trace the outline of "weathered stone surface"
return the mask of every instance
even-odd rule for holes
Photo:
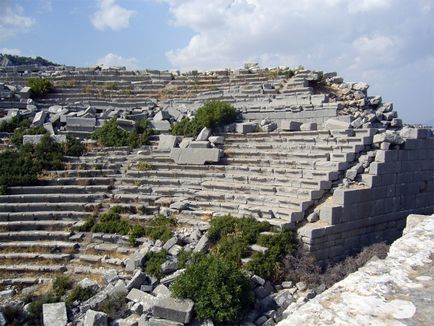
[[[404,141],[398,132],[385,132],[380,134],[374,135],[373,140],[374,143],[378,143],[387,142],[393,144],[402,144]]]
[[[128,291],[134,288],[139,289],[141,285],[145,283],[147,279],[146,275],[139,270],[134,274],[134,275],[130,281],[128,283],[126,287]]]
[[[107,314],[106,313],[89,309],[86,313],[85,315],[84,322],[83,326],[107,326],[108,324]]]
[[[180,139],[176,136],[170,135],[160,135],[159,138],[158,149],[161,150],[169,150],[176,146],[178,144],[179,140]]]
[[[432,324],[432,302],[425,299],[434,293],[431,255],[434,251],[434,216],[409,215],[403,237],[395,241],[391,246],[387,258],[383,260],[373,259],[356,272],[351,274],[343,280],[337,283],[302,306],[296,304],[290,305],[284,313],[284,320],[277,324],[281,326],[314,325],[396,325],[406,324],[417,325]]]
[[[143,305],[144,311],[146,311],[152,308],[155,304],[158,301],[156,297],[152,296],[152,295],[134,288],[128,293],[128,294],[126,298],[131,301],[138,302],[139,302]]]
[[[209,243],[208,239],[208,235],[206,232],[201,238],[195,247],[193,251],[195,253],[202,252],[206,252],[208,248]]]
[[[224,137],[222,136],[210,136],[208,139],[210,143],[217,144],[215,145],[220,145],[224,144]]]
[[[210,135],[211,137],[211,129],[204,127],[200,132],[198,136],[196,137],[196,141],[207,141],[209,137]]]
[[[280,127],[282,130],[289,131],[300,131],[300,130],[302,123],[300,122],[288,120],[282,120],[281,123]]]
[[[317,123],[311,122],[307,122],[309,123],[305,123],[301,124],[300,129],[302,131],[310,131],[317,130]]]
[[[194,305],[193,301],[186,299],[185,300],[169,298],[164,298],[159,301],[152,309],[153,315],[162,318],[182,323],[189,323],[191,319],[193,311],[193,307]]]
[[[145,323],[144,325],[149,326],[182,326],[185,324],[165,319],[157,318],[151,317],[146,325]]]
[[[57,303],[43,304],[43,325],[46,326],[66,326],[68,321],[67,318],[66,306],[64,302],[61,302]]]
[[[349,129],[350,127],[350,122],[340,120],[332,118],[333,119],[328,119],[328,120],[324,122],[324,129],[328,130],[343,129]]]
[[[173,161],[178,164],[191,164],[202,165],[206,163],[217,163],[220,159],[222,153],[220,149],[212,148],[187,148],[183,149],[179,148],[172,148],[170,156]]]
[[[97,290],[99,286],[98,285],[96,282],[91,280],[87,278],[85,278],[76,284],[82,288],[87,289],[89,288],[95,291]]]
[[[240,134],[244,134],[256,132],[257,130],[257,124],[255,123],[245,122],[247,123],[237,123],[235,126],[235,131]]]

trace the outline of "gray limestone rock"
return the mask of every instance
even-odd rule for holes
[[[222,155],[222,150],[215,148],[187,148],[183,149],[179,148],[172,148],[170,155],[171,159],[176,163],[181,165],[190,164],[202,165],[206,163],[217,163]]]
[[[162,318],[182,323],[189,323],[191,319],[193,312],[194,302],[188,299],[174,299],[169,297],[160,300],[153,306],[152,311],[153,315]]]
[[[324,129],[328,130],[343,129],[349,129],[350,127],[350,122],[340,120],[333,118],[329,119],[324,122]]]
[[[126,298],[131,301],[141,303],[143,306],[144,311],[148,311],[149,310],[155,305],[158,300],[157,298],[152,295],[134,288],[128,293],[128,294]]]
[[[106,313],[89,309],[86,313],[85,316],[83,326],[107,326],[108,324],[108,317]]]
[[[242,134],[253,133],[257,131],[257,123],[243,122],[245,123],[236,123],[235,127],[235,131],[240,134]]]
[[[172,135],[160,135],[159,138],[158,149],[161,150],[169,150],[177,145],[179,141],[179,137]]]
[[[224,144],[224,137],[222,136],[210,136],[208,139],[211,143],[216,145],[220,145]]]
[[[146,275],[139,270],[134,274],[134,275],[130,281],[128,282],[127,287],[126,285],[127,290],[131,290],[133,288],[139,289],[141,285],[145,283],[147,279]]]
[[[314,212],[312,213],[307,216],[307,220],[309,223],[313,223],[319,220],[319,216],[318,213]]]
[[[195,253],[202,252],[206,252],[208,248],[209,243],[208,239],[208,235],[206,232],[201,238],[197,244],[196,245],[193,251]]]
[[[311,122],[307,122],[309,123],[304,123],[300,126],[300,130],[303,131],[310,131],[317,130],[317,123]]]
[[[63,326],[67,325],[68,321],[67,318],[67,314],[65,302],[58,302],[60,303],[55,303],[43,304],[43,325],[46,326]]]
[[[282,120],[281,122],[280,129],[286,131],[300,131],[300,129],[302,124],[303,123],[289,120]]]
[[[211,135],[211,129],[204,127],[200,132],[198,136],[196,137],[196,141],[207,141],[208,139]]]

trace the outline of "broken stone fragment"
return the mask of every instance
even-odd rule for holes
[[[43,304],[43,325],[46,326],[66,326],[68,321],[67,318],[67,314],[65,302],[57,302],[59,303],[55,303]]]
[[[83,326],[107,326],[107,317],[108,317],[106,313],[98,311],[90,310],[89,308],[86,313]]]

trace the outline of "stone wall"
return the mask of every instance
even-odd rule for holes
[[[292,303],[284,313],[284,320],[279,323],[280,326],[315,325],[432,325],[434,313],[432,300],[434,293],[433,279],[434,275],[433,263],[434,241],[434,216],[410,215],[407,219],[407,224],[403,236],[392,244],[387,258],[383,260],[373,259],[360,269],[305,304],[299,303]]]
[[[298,230],[300,237],[306,246],[319,260],[334,259],[339,259],[350,253],[370,244],[383,241],[392,241],[399,237],[405,224],[405,217],[410,214],[432,214],[434,210],[434,194],[433,190],[434,168],[434,138],[428,138],[425,133],[416,134],[414,139],[407,139],[400,149],[386,150],[377,149],[375,161],[370,164],[369,173],[362,174],[361,178],[365,186],[354,184],[348,187],[342,187],[335,189],[333,195],[316,208],[320,216],[319,222],[307,224]]]

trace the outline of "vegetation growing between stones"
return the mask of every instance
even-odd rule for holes
[[[22,135],[31,132],[32,128],[17,132],[20,128],[15,131],[13,138],[16,137],[17,149],[9,150],[0,153],[0,194],[6,194],[8,186],[26,186],[36,184],[38,180],[37,176],[44,170],[48,170],[53,169],[57,170],[62,168],[62,160],[64,155],[68,153],[70,155],[81,154],[84,149],[79,141],[69,138],[65,144],[59,144],[52,140],[49,135],[46,134],[37,145],[28,144],[22,145]]]
[[[157,253],[155,252],[151,252],[146,255],[146,264],[144,270],[146,273],[159,279],[163,278],[163,274],[161,269],[161,265],[166,261],[167,254],[168,254],[167,250],[163,249],[161,251]]]
[[[215,129],[224,125],[234,122],[238,114],[237,110],[229,103],[222,101],[208,101],[201,107],[197,111],[193,119],[184,118],[173,125],[171,130],[172,134],[193,137],[197,136],[204,127]]]
[[[41,78],[30,78],[27,80],[27,84],[31,89],[32,95],[36,97],[46,96],[49,92],[53,90],[53,85],[49,80]]]
[[[77,285],[75,286],[74,286],[69,294],[66,299],[65,302],[68,306],[71,306],[75,301],[82,302],[86,301],[87,300],[92,297],[95,293],[95,291],[91,288],[84,288],[78,285]]]
[[[203,255],[195,260],[194,264],[189,265],[185,272],[175,280],[172,286],[172,290],[175,295],[179,297],[192,299],[195,303],[195,309],[197,316],[201,321],[210,318],[214,321],[220,323],[230,322],[231,323],[241,321],[244,315],[252,305],[254,297],[248,276],[238,267],[236,263],[225,258],[213,255],[205,256]]]
[[[105,122],[103,126],[95,130],[92,135],[92,139],[96,140],[100,145],[108,147],[124,146],[128,146],[132,148],[136,148],[149,143],[149,138],[153,133],[150,125],[148,120],[137,121],[134,130],[129,132],[121,128],[118,123],[116,118],[114,118],[106,122]]]

